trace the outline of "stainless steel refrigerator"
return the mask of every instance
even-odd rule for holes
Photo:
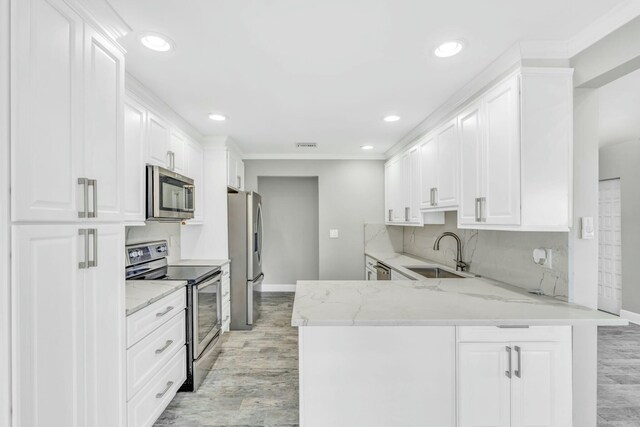
[[[264,276],[262,269],[262,235],[263,229],[261,196],[254,192],[228,193],[228,207],[229,253],[231,261],[231,316],[230,329],[235,330],[251,330],[259,316],[260,293],[258,289],[262,283]]]

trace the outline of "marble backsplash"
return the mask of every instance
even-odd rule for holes
[[[431,225],[420,227],[387,226],[379,224],[365,224],[365,248],[370,250],[402,252],[431,260],[455,268],[456,244],[453,238],[442,238],[439,251],[432,250],[435,240],[444,231],[455,232],[463,242],[463,260],[469,264],[469,272],[527,289],[540,289],[546,294],[567,300],[568,292],[568,233],[522,232],[471,230],[458,230],[456,212],[446,212],[444,225]],[[531,255],[535,248],[546,248],[552,250],[552,269],[535,264]],[[399,244],[398,233],[402,233],[402,250],[398,251]]]

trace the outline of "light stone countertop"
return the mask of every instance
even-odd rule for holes
[[[450,271],[454,270],[435,263],[402,254],[368,253],[369,256],[383,262],[408,277],[414,277],[419,280],[385,281],[299,281],[297,285],[292,317],[292,326],[453,326],[548,325],[628,325],[627,321],[618,317],[546,296],[532,295],[523,289],[467,274],[467,278],[455,279],[429,279],[412,272],[401,266],[436,266]]]
[[[184,259],[170,264],[172,265],[195,266],[218,266],[222,267],[224,265],[229,263],[231,261],[228,259]]]
[[[125,285],[126,299],[126,315],[128,316],[134,313],[168,295],[181,289],[184,291],[187,281],[157,280],[127,280]]]

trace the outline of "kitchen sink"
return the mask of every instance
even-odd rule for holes
[[[404,267],[411,271],[421,275],[428,278],[464,278],[464,277],[446,270],[436,267],[408,267],[408,266]]]

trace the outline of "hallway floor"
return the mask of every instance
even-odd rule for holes
[[[156,427],[178,426],[183,427],[293,427],[298,425],[298,368],[297,329],[289,326],[294,294],[263,294],[261,319],[252,332],[232,331],[224,334],[221,353],[212,370],[197,393],[179,393],[157,422]],[[598,376],[598,427],[640,427],[640,326],[630,325],[626,327],[599,327]]]
[[[640,326],[631,324],[626,327],[599,327],[598,337],[598,427],[640,427]]]
[[[232,331],[224,334],[220,355],[204,382],[196,393],[179,393],[156,423],[156,427],[174,426],[185,427],[287,427],[298,426],[298,363],[297,328],[290,327],[294,293],[263,294],[261,315],[253,331]]]

